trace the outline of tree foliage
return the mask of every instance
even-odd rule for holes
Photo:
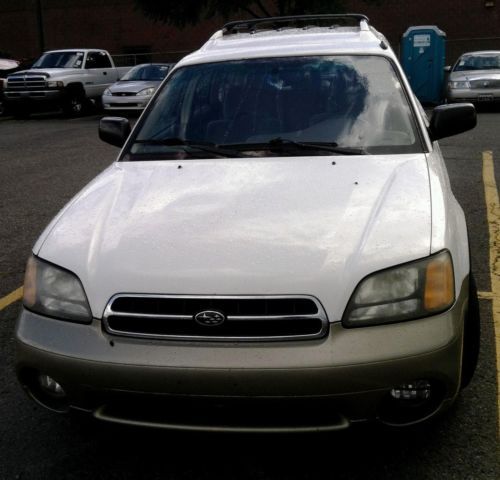
[[[196,24],[202,20],[218,16],[225,18],[239,14],[246,17],[261,17],[320,13],[338,13],[344,11],[344,4],[342,0],[135,0],[137,5],[148,18],[180,27]],[[363,0],[367,3],[378,3],[382,0]]]

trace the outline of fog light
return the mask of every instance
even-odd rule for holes
[[[52,377],[41,373],[38,377],[39,384],[43,390],[53,396],[62,397],[67,396],[64,390],[59,383],[55,381]]]
[[[410,401],[427,400],[430,398],[431,392],[431,385],[428,381],[424,380],[418,380],[413,382],[412,382],[398,386],[392,389],[390,393],[392,398],[405,401],[406,400]]]

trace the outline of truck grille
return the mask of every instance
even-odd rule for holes
[[[319,338],[328,332],[328,319],[320,303],[314,297],[300,296],[279,296],[251,297],[143,295],[123,295],[113,296],[106,308],[103,319],[104,328],[108,333],[134,337],[182,340],[233,341],[262,341],[308,339]],[[210,315],[215,314],[222,322],[210,325]]]
[[[7,83],[7,89],[11,91],[31,91],[42,90],[46,88],[46,79],[44,76],[26,75],[21,75],[17,76],[12,76],[8,78]]]
[[[471,89],[499,89],[500,87],[500,79],[478,79],[476,80],[471,80],[469,81]]]

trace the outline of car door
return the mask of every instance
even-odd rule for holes
[[[87,77],[85,83],[85,87],[88,97],[99,97],[107,87],[116,81],[114,69],[107,53],[102,51],[90,51],[87,55],[85,66],[87,73]]]

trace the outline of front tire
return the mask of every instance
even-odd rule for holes
[[[70,117],[77,117],[81,116],[85,113],[87,105],[87,100],[85,95],[83,92],[75,91],[70,91],[67,98],[64,103],[63,108],[63,112],[65,116]]]
[[[469,301],[466,315],[464,323],[463,348],[462,360],[461,383],[461,389],[465,388],[471,381],[477,365],[480,348],[480,313],[476,282],[471,272],[469,279]]]

